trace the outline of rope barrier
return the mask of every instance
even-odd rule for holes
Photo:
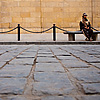
[[[57,27],[54,23],[53,26],[48,29],[44,30],[45,31],[35,32],[31,31],[20,26],[20,24],[18,24],[18,26],[8,31],[2,32],[0,32],[1,33],[6,33],[16,30],[14,29],[18,29],[18,41],[20,41],[20,31],[21,33],[20,29],[22,29],[28,32],[33,33],[43,33],[48,31],[52,29],[53,29],[53,41],[56,41],[56,28],[62,31],[69,32],[67,30]],[[97,33],[98,31],[98,30],[92,27],[91,28],[95,30],[96,30]]]
[[[32,33],[43,33],[48,31],[52,29],[53,27],[50,28],[44,31],[38,32],[34,32],[26,29],[22,27],[19,27],[26,31]]]
[[[52,29],[53,27],[50,28],[44,31],[42,31],[42,33],[46,32]]]
[[[56,26],[54,26],[60,30],[64,31],[68,31],[66,30],[65,30]]]
[[[3,32],[0,32],[1,33],[8,33],[12,31],[13,31],[19,27],[15,27],[17,28],[14,28],[11,30]]]

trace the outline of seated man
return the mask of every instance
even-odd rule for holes
[[[81,22],[80,20],[80,30],[83,31],[84,35],[85,33],[86,39],[84,40],[91,41],[93,40],[93,29],[92,31],[90,23],[87,18],[87,14],[85,13],[83,13],[82,20]]]

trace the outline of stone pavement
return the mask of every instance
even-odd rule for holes
[[[0,100],[100,100],[100,46],[98,45],[0,45]]]

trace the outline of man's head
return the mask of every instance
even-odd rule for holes
[[[86,18],[87,18],[87,14],[85,13],[83,13],[83,17]]]

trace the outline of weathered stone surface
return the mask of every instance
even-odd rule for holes
[[[77,98],[80,100],[100,100],[100,95],[93,95],[89,96],[83,96]]]
[[[48,57],[38,57],[37,59],[37,63],[58,63],[58,60],[56,58]]]
[[[42,98],[42,100],[75,100],[75,98],[68,96],[49,96]]]
[[[53,49],[54,55],[59,56],[72,56],[70,54],[62,50],[60,50],[54,51]]]
[[[46,95],[57,95],[70,94],[74,92],[74,87],[69,84],[65,83],[60,83],[62,82],[58,83],[59,82],[55,83],[43,82],[34,82],[33,86],[34,85],[33,89],[34,87],[33,91],[33,95],[39,95],[37,96],[43,95],[41,96]]]
[[[100,75],[99,73],[100,71],[97,70],[93,68],[84,68],[80,69],[76,68],[78,69],[69,69],[71,73],[74,77],[80,81],[89,82],[100,82],[100,77],[99,79]]]
[[[100,63],[90,63],[93,65],[99,68],[100,68]]]
[[[24,90],[25,82],[26,84],[26,79],[24,78],[18,78],[20,79],[16,78],[0,78],[0,94],[13,94],[11,95],[18,94],[16,95],[21,94],[22,94]]]
[[[47,53],[38,53],[38,55],[36,56],[41,57],[54,57],[54,55],[50,53],[49,54]]]
[[[21,59],[16,59],[12,60],[9,64],[13,64],[14,66],[14,64],[17,65],[15,64],[20,65],[32,65],[34,60],[33,58],[22,58],[24,59],[19,58]]]
[[[66,68],[88,68],[90,66],[84,62],[77,60],[73,60],[69,59],[71,60],[62,60],[63,65],[64,64]]]
[[[35,46],[37,45],[16,46],[11,45],[7,46],[0,46],[0,50],[2,54],[3,50],[5,53],[0,55],[0,68],[0,80],[0,100],[52,100],[99,100],[100,98],[100,85],[99,56],[97,56],[97,54],[99,55],[100,46],[94,46],[96,45],[91,46],[83,45],[54,45],[56,46],[48,45],[41,45]],[[9,63],[6,62],[10,59]],[[4,65],[5,64],[4,68],[1,66]],[[34,62],[34,67],[33,65]]]
[[[36,66],[35,71],[42,72],[42,71],[45,72],[65,72],[63,66],[62,68],[61,64],[57,63],[37,63]]]
[[[13,58],[15,58],[9,54],[4,54],[0,56],[0,61],[5,62],[11,60]]]
[[[64,55],[66,56],[61,55],[63,56],[58,56],[56,57],[60,60],[77,60],[77,58],[70,56]]]
[[[58,94],[69,94],[73,92],[74,88],[74,86],[73,86],[65,73],[61,73],[55,72],[57,73],[51,72],[48,73],[44,72],[35,72],[34,77],[35,81],[33,87],[34,85],[33,89],[34,87],[33,92],[34,96],[36,93],[36,95],[40,95],[51,94],[49,95],[53,94],[51,95]]]
[[[17,57],[35,57],[36,53],[37,52],[23,52],[22,54]]]
[[[84,90],[86,94],[100,94],[100,83],[93,83],[89,84],[82,84]]]
[[[29,74],[31,70],[31,66],[32,68],[31,64],[30,66],[24,65],[15,65],[17,66],[12,65],[8,65],[6,66],[1,70],[0,71],[0,78],[4,78],[9,77],[7,78],[17,77],[15,78],[22,77],[27,77]]]
[[[0,95],[0,100],[30,100],[26,97],[22,96],[18,95],[19,96],[8,96],[10,97],[6,96],[2,96],[2,98]],[[34,100],[33,98],[32,100]]]
[[[7,62],[0,62],[0,69],[5,63]]]

